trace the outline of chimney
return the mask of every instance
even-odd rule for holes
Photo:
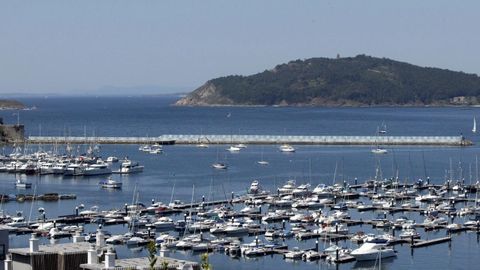
[[[85,240],[84,236],[81,235],[79,231],[76,231],[74,236],[73,237],[73,243],[77,243],[84,242]]]
[[[115,254],[110,246],[105,254],[105,268],[108,269],[114,269],[115,267]]]
[[[39,250],[39,239],[37,238],[35,233],[33,233],[32,232],[31,237],[29,240],[30,251],[31,253],[40,251]]]
[[[99,225],[99,228],[97,229],[96,238],[96,244],[97,248],[103,248],[105,245],[105,236],[102,229],[102,225]]]
[[[95,248],[95,245],[91,245],[87,252],[87,264],[96,264],[98,263],[98,259],[97,252]]]

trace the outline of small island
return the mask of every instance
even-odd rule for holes
[[[0,99],[0,110],[7,110],[11,109],[18,110],[24,109],[26,108],[24,104],[18,101],[14,100]]]
[[[363,55],[359,55],[355,57],[333,58],[314,58],[292,61],[285,64],[278,65],[273,69],[249,76],[234,75],[212,79],[175,103],[178,106],[252,106],[256,105],[273,106],[467,106],[480,104],[480,79],[477,75],[443,69],[418,66],[385,58],[380,58]]]

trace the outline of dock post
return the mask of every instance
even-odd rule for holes
[[[233,203],[234,196],[234,192],[232,190],[231,195],[231,199]]]
[[[286,223],[284,218],[282,221],[282,229],[285,230],[285,224],[286,226],[285,222]],[[477,223],[477,231],[478,229],[478,221]]]
[[[205,197],[206,196],[202,195],[202,202],[205,202]]]
[[[315,248],[318,253],[319,251],[319,243],[318,238],[315,242],[315,246],[316,244]]]
[[[148,227],[147,232],[148,234],[147,239],[150,239],[151,227]]]
[[[258,241],[259,243],[258,235],[255,236],[255,242],[257,248],[258,246]]]
[[[155,199],[152,199],[151,202],[152,205],[156,204],[155,203]]]
[[[336,262],[340,261],[339,260],[339,248],[337,248],[336,251]]]
[[[184,221],[186,224],[187,220],[187,215],[188,214],[184,213]]]
[[[128,205],[126,202],[124,205],[125,215],[128,215]]]
[[[358,180],[356,176],[354,179],[354,184],[357,185],[358,184]]]
[[[75,208],[75,214],[77,217],[79,213],[79,209],[78,206],[76,207]]]

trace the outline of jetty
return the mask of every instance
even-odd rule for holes
[[[462,136],[315,136],[293,135],[223,135],[219,134],[203,135],[171,134],[154,137],[96,137],[74,136],[30,136],[26,138],[27,143],[32,144],[56,144],[60,143],[79,144],[89,144],[93,143],[106,144],[159,144],[163,145],[182,144],[196,144],[200,143],[215,144],[286,144],[309,145],[418,145],[441,146],[466,146],[473,145],[472,141],[466,139]]]

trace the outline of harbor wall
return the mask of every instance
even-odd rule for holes
[[[312,136],[290,135],[196,135],[192,135],[178,134],[176,135],[163,135],[156,137],[73,137],[60,137],[34,136],[28,137],[28,142],[32,144],[51,144],[60,143],[83,144],[97,143],[102,144],[151,144],[155,143],[164,144],[196,144],[200,143],[215,144],[236,144],[240,143],[249,144],[290,144],[313,145],[421,145],[444,146],[466,146],[474,144],[462,136]]]

